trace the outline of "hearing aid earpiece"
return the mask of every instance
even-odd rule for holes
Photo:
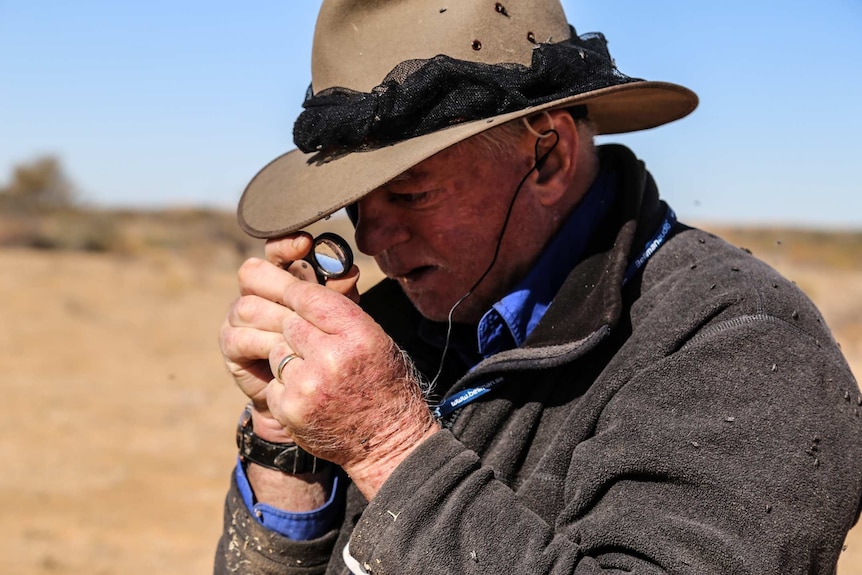
[[[542,112],[548,121],[550,127],[541,133],[540,133],[533,128],[526,117],[523,117],[522,120],[526,128],[531,134],[537,138],[542,139],[549,137],[555,132],[555,127],[553,119],[547,110]]]
[[[530,134],[536,137],[534,164],[537,171],[542,169],[550,153],[556,145],[556,142],[550,146],[548,151],[540,155],[539,146],[541,140],[549,137],[556,136],[558,142],[559,136],[555,128],[553,119],[547,110],[542,112],[550,125],[551,126],[540,133],[533,128],[526,117],[522,118],[523,123]]]

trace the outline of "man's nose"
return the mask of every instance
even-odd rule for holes
[[[398,216],[394,207],[375,191],[360,200],[357,204],[358,219],[356,224],[355,237],[357,248],[366,255],[375,256],[398,244],[406,241],[409,237],[409,233],[403,218]]]

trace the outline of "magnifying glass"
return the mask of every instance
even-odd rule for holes
[[[340,278],[349,272],[353,265],[353,253],[347,241],[335,233],[325,232],[314,238],[311,251],[304,259],[312,268],[319,283],[324,285],[326,280]]]

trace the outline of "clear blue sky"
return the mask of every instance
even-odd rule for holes
[[[109,206],[234,206],[246,182],[267,162],[292,146],[291,129],[310,78],[309,53],[318,0],[201,1],[0,0],[0,183],[9,180],[12,165],[46,154],[58,154],[86,202]],[[642,133],[604,139],[630,144],[656,176],[662,193],[686,220],[862,228],[862,0],[728,0],[721,2],[675,0],[563,0],[570,21],[580,32],[603,31],[620,69],[631,76],[678,82],[695,90],[702,100],[699,110],[682,121]]]

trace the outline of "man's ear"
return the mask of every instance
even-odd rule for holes
[[[574,119],[566,110],[556,110],[545,114],[537,115],[527,120],[534,131],[542,135],[536,147],[536,136],[528,131],[526,137],[536,156],[537,171],[531,178],[534,192],[542,205],[554,206],[562,199],[574,180],[577,163],[576,161],[579,144],[579,135]]]

